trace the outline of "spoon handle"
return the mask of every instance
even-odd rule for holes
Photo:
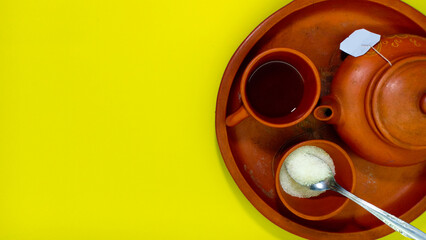
[[[333,190],[345,196],[353,201],[374,215],[390,227],[397,231],[403,235],[409,238],[417,240],[426,240],[426,234],[413,226],[402,220],[394,216],[363,200],[349,192],[336,183],[331,186],[331,190]]]

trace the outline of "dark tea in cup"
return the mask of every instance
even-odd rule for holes
[[[295,111],[298,107],[302,99],[304,90],[304,81],[301,75],[297,69],[288,63],[283,61],[272,61],[263,64],[253,72],[247,82],[246,87],[247,100],[253,108],[254,111],[264,116],[271,118],[275,118],[287,115]]]
[[[231,127],[236,125],[246,118],[251,116],[263,124],[272,127],[282,128],[291,126],[303,120],[311,113],[319,98],[320,92],[320,80],[318,72],[315,66],[310,59],[303,54],[295,50],[286,48],[274,48],[266,51],[256,56],[247,66],[243,74],[240,85],[240,90],[242,102],[242,106],[226,118],[226,124]]]

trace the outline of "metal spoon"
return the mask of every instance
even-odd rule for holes
[[[390,214],[367,202],[357,197],[340,186],[335,180],[333,176],[314,184],[307,186],[312,190],[321,191],[328,190],[332,190],[339,193],[355,202],[378,218],[390,227],[396,231],[409,238],[417,240],[426,240],[426,234],[413,226],[402,220]]]

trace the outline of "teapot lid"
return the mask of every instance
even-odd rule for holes
[[[367,93],[367,104],[371,104],[371,116],[374,123],[376,132],[378,131],[383,138],[400,147],[408,149],[417,150],[426,149],[426,55],[405,58],[397,62],[391,67],[387,67],[387,70],[383,70],[381,76],[371,83],[376,85],[371,87],[369,93]]]

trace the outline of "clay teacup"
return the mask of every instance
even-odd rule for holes
[[[230,127],[237,125],[243,120],[250,116],[265,125],[278,128],[288,127],[298,123],[305,119],[313,110],[320,96],[320,79],[318,71],[310,59],[303,54],[295,50],[286,48],[275,48],[266,51],[255,57],[247,66],[243,74],[240,85],[240,93],[242,101],[242,106],[236,111],[227,117],[226,121],[226,125]]]

